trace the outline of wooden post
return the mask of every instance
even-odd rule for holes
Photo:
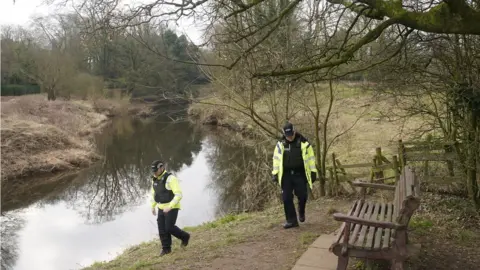
[[[376,149],[376,153],[375,157],[376,161],[375,166],[381,166],[383,163],[382,156],[382,152],[381,147],[377,147]],[[377,171],[376,170],[375,177],[377,179],[385,178],[384,177],[383,169],[381,169]]]
[[[451,160],[446,160],[449,174],[449,176],[454,176],[454,162]],[[445,155],[450,155],[454,152],[453,145],[447,144],[446,145],[445,143],[444,148]]]
[[[371,170],[370,179],[370,183],[373,183],[376,175],[377,167],[377,161],[375,157],[375,155],[372,161],[373,165],[373,166]]]
[[[400,164],[399,165],[398,159],[396,155],[394,155],[393,158],[393,164],[395,179],[395,184],[397,184],[400,178],[400,170],[404,170],[403,169]]]
[[[402,169],[406,166],[406,163],[405,148],[402,140],[400,139],[398,142],[398,149],[399,165],[400,165]]]
[[[338,183],[339,185],[337,170],[336,162],[336,158],[335,153],[332,153],[332,161],[334,174],[335,182],[335,196],[338,196]]]
[[[330,178],[329,189],[329,195],[333,197],[333,192],[334,194],[333,190],[334,178],[334,173],[332,168],[330,168],[328,169]]]
[[[339,159],[338,158],[334,161],[336,161],[337,166],[341,167],[342,165]],[[341,173],[345,176],[346,176],[346,170],[344,168],[340,168]]]

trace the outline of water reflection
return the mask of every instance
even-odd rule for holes
[[[277,187],[270,181],[271,161],[271,156],[267,148],[269,144],[245,145],[243,140],[239,139],[237,135],[229,133],[220,133],[208,138],[209,147],[207,153],[207,158],[212,170],[212,179],[211,188],[215,190],[219,197],[221,202],[218,206],[217,211],[219,215],[229,212],[259,210],[263,208],[266,204],[271,202],[271,194],[279,191]]]
[[[19,254],[18,253],[18,231],[22,228],[24,224],[24,220],[16,215],[11,213],[2,213],[0,218],[1,226],[1,269],[10,269],[14,266]]]
[[[100,223],[113,220],[118,215],[143,203],[143,196],[150,188],[150,177],[149,166],[152,161],[160,158],[166,161],[169,170],[177,171],[184,166],[191,166],[193,159],[193,155],[198,153],[201,149],[202,134],[194,130],[193,126],[186,122],[165,124],[162,118],[156,119],[151,123],[141,123],[142,120],[126,119],[117,119],[104,133],[96,137],[97,144],[107,158],[103,161],[83,172],[79,177],[86,179],[86,183],[82,183],[78,186],[73,185],[62,195],[61,200],[67,201],[68,205],[80,212],[87,222]]]

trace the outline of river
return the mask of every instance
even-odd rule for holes
[[[75,174],[69,173],[47,179],[38,178],[29,180],[45,183],[41,185],[32,184],[11,196],[9,190],[2,190],[2,269],[31,269],[54,270],[79,269],[98,261],[110,260],[130,246],[154,239],[158,239],[156,217],[152,216],[149,205],[150,187],[150,163],[157,158],[167,162],[167,169],[178,177],[183,191],[182,207],[177,224],[181,227],[198,225],[212,220],[226,212],[235,210],[242,206],[241,183],[246,176],[241,174],[249,164],[259,164],[254,160],[244,162],[254,155],[251,149],[231,145],[228,141],[186,121],[171,121],[174,117],[185,117],[181,113],[146,119],[120,118],[113,121],[102,133],[95,136],[95,141],[99,151],[105,158],[99,162]]]

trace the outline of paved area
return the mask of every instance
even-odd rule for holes
[[[337,256],[336,256],[328,250],[334,240],[335,236],[333,233],[328,235],[322,235],[316,239],[316,241],[310,245],[306,252],[298,259],[295,265],[291,270],[336,270],[337,262]]]

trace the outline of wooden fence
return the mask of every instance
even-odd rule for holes
[[[423,182],[446,183],[446,184],[458,182],[463,180],[464,174],[458,168],[460,167],[458,163],[458,156],[455,149],[456,142],[432,142],[431,140],[410,142],[404,142],[400,139],[398,142],[398,154],[400,158],[400,165],[402,168],[409,163],[414,162],[420,162],[423,164],[418,166],[422,169],[423,173],[422,180]],[[433,174],[431,168],[433,162],[440,162],[446,164],[446,171],[436,175]]]
[[[413,165],[421,170],[423,176],[418,178],[425,184],[432,183],[448,186],[458,188],[464,183],[464,173],[460,168],[456,151],[457,142],[435,142],[430,139],[423,141],[406,141],[398,140],[397,151],[397,155],[393,155],[390,161],[383,155],[381,146],[375,149],[375,153],[370,162],[351,164],[342,164],[334,152],[332,155],[332,165],[326,168],[328,173],[328,190],[330,194],[338,196],[340,185],[349,185],[353,193],[356,190],[350,185],[353,180],[358,179],[363,179],[369,182],[382,183],[394,183],[398,178],[399,172],[408,164],[417,163]],[[353,173],[348,171],[352,169],[363,170],[362,173]],[[438,163],[443,163],[447,165],[440,170],[439,169]]]
[[[342,164],[338,158],[337,158],[335,153],[332,153],[332,166],[327,167],[329,182],[329,193],[333,195],[338,195],[341,182],[345,182],[351,185],[351,181],[355,179],[368,179],[369,182],[380,183],[384,183],[388,180],[398,180],[400,169],[400,165],[396,155],[393,156],[391,161],[383,155],[381,147],[377,147],[371,162],[366,163],[348,164]],[[365,169],[363,173],[347,173],[347,169]],[[355,191],[354,187],[350,188]]]

